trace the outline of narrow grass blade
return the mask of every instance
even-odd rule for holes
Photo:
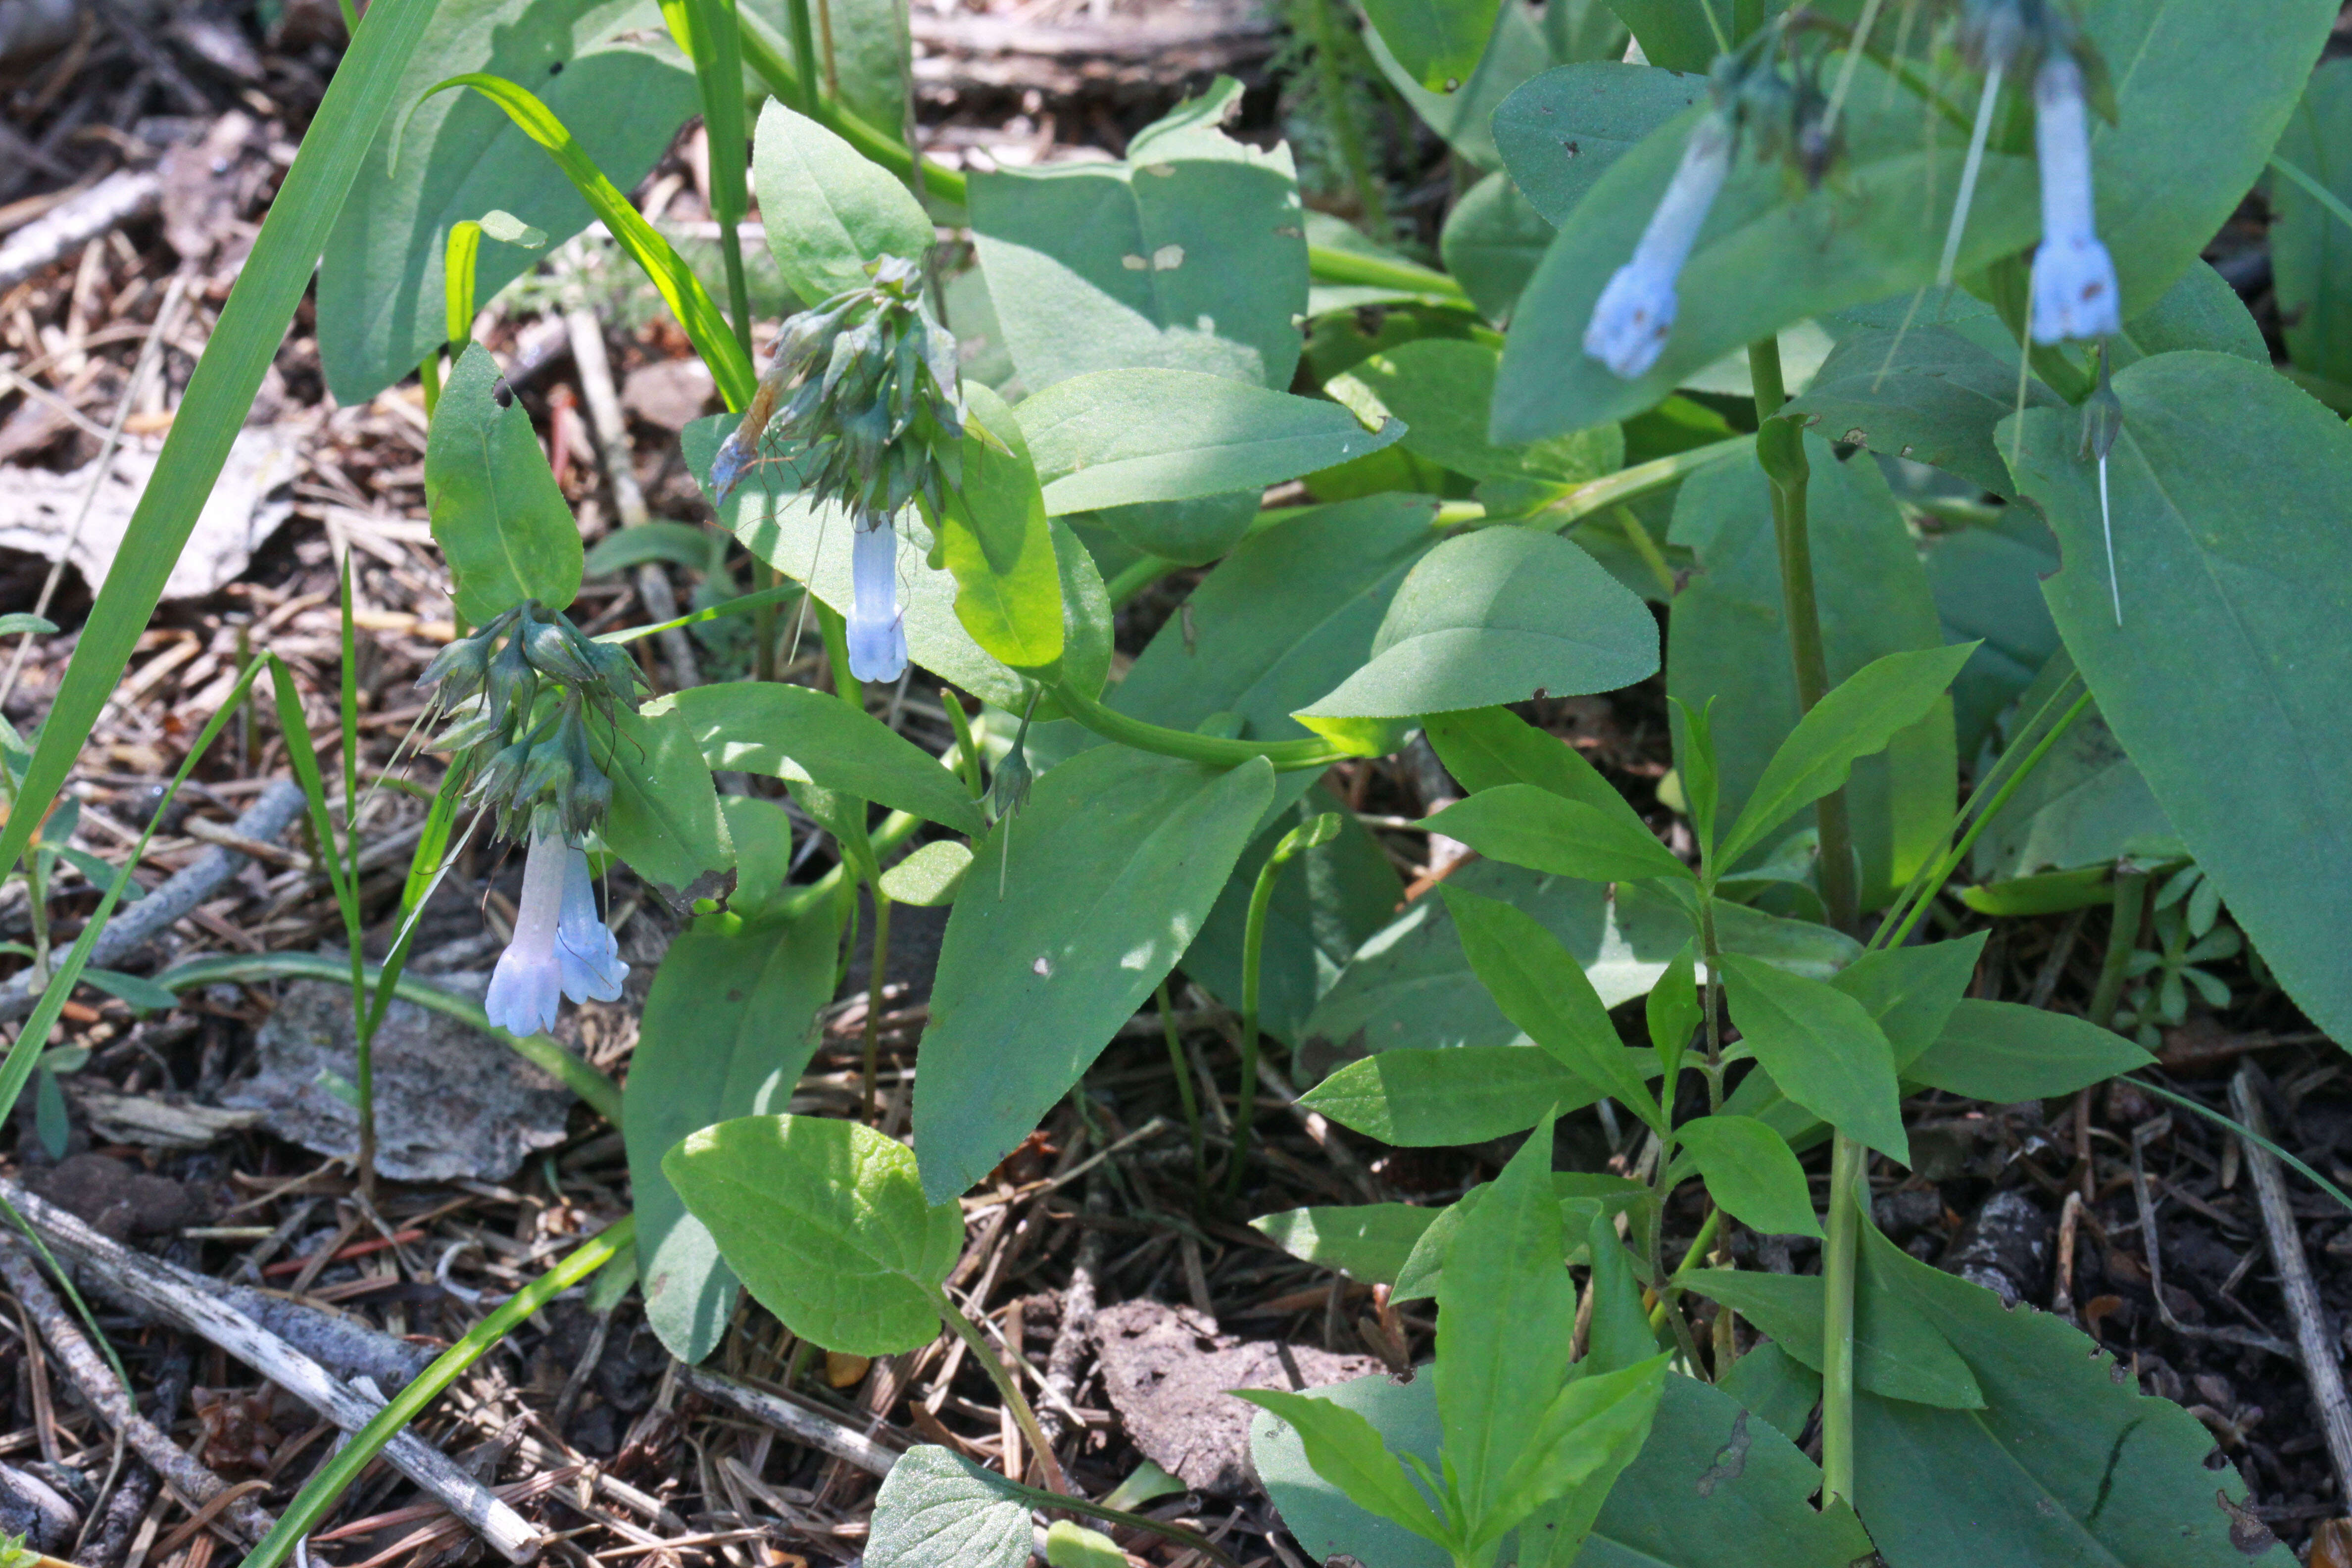
[[[432,0],[379,0],[341,61],[236,283],[176,413],[154,474],[142,496],[46,721],[17,802],[0,835],[0,868],[16,863],[54,799],[121,675],[203,508],[311,277],[324,243],[435,8]]]
[[[308,1481],[271,1531],[244,1561],[243,1568],[276,1568],[320,1522],[386,1445],[465,1371],[555,1296],[589,1277],[617,1257],[634,1256],[634,1215],[626,1215],[582,1245],[547,1273],[507,1300],[403,1389]]]
[[[468,72],[448,78],[427,90],[425,98],[457,88],[473,88],[503,110],[517,127],[548,152],[608,230],[646,273],[709,367],[730,410],[741,410],[749,401],[755,383],[750,356],[701,283],[667,238],[656,231],[579,147],[565,126],[533,93],[512,82],[491,74]]]
[[[230,718],[243,703],[263,666],[257,661],[249,666],[192,745],[142,834],[71,948],[54,972],[35,1008],[0,1066],[0,1121],[6,1121],[43,1053],[47,1039],[89,962],[89,955],[131,879],[131,870],[144,856],[158,821]],[[12,825],[23,812],[12,814]]]

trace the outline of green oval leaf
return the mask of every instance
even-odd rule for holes
[[[478,626],[526,599],[560,611],[576,597],[584,557],[579,531],[523,409],[517,405],[488,350],[477,342],[460,359],[441,395],[427,442],[424,474],[432,531],[456,577],[457,611]]]
[[[1340,405],[1192,371],[1130,368],[1090,373],[1058,383],[1022,402],[1015,411],[1027,436],[1049,511],[1057,514],[1150,501],[1174,501],[1263,488],[1379,450],[1403,435],[1402,424],[1392,420],[1375,432]]]
[[[2018,483],[2058,531],[2065,565],[2042,585],[2051,610],[2108,724],[2263,958],[2314,1023],[2336,1037],[2352,1037],[2352,967],[2344,963],[2339,932],[2352,928],[2352,885],[2336,868],[2352,861],[2352,734],[2342,721],[2343,693],[2352,689],[2352,640],[2345,637],[2352,549],[2337,498],[2352,492],[2352,428],[2270,369],[2218,353],[2178,353],[2144,360],[2115,376],[2126,425],[2105,467],[2123,623],[2118,626],[2105,561],[2097,467],[2080,458],[2074,416],[2027,412]],[[2250,806],[2248,781],[2259,781],[2259,806]]]
[[[1564,695],[1612,690],[1643,679],[1658,668],[1657,626],[1646,606],[1577,546],[1547,532],[1497,525],[1447,541],[1421,560],[1399,588],[1373,645],[1371,662],[1297,716],[1300,719],[1396,718],[1519,701],[1538,694]]]
[[[864,800],[876,801],[970,834],[983,832],[986,822],[961,780],[929,754],[870,715],[829,693],[783,683],[731,681],[689,689],[665,700],[688,728],[709,768],[803,780]]]
[[[771,99],[759,117],[753,159],[753,183],[769,246],[787,287],[811,307],[835,294],[871,283],[868,264],[888,255],[920,264],[934,240],[934,228],[919,204],[891,174],[864,157],[831,131]]]
[[[1433,1147],[1475,1142],[1528,1130],[1549,1109],[1577,1110],[1601,1098],[1601,1089],[1545,1050],[1505,1046],[1392,1050],[1345,1065],[1301,1097],[1302,1102],[1356,1131],[1397,1147]]]
[[[910,1150],[862,1123],[805,1116],[778,1115],[740,1118],[696,1131],[665,1155],[661,1168],[755,1298],[800,1336],[845,1353],[882,1356],[919,1348],[941,1332],[938,1294],[963,1244],[962,1211],[955,1203],[927,1204]]]

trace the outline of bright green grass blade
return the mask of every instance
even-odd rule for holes
[[[346,826],[355,837],[358,825],[356,785],[358,768],[357,660],[352,559],[347,548],[341,569],[341,658],[340,700],[342,784]]]
[[[511,81],[488,73],[468,72],[448,78],[427,90],[425,98],[454,88],[471,87],[504,110],[518,128],[547,150],[610,233],[647,274],[708,365],[730,411],[742,409],[751,395],[754,380],[751,359],[704,287],[667,239],[657,232],[578,146],[566,127],[535,95]]]
[[[348,877],[328,806],[323,779],[291,672],[274,652],[264,659],[271,673],[277,710],[291,768],[305,795],[319,856],[352,943],[353,960],[357,963],[359,914],[355,888]]]
[[[576,1248],[552,1268],[507,1300],[403,1389],[313,1475],[267,1536],[244,1561],[244,1568],[276,1568],[319,1523],[391,1439],[466,1370],[557,1294],[587,1278],[617,1257],[633,1257],[635,1215],[625,1215]]]
[[[58,965],[35,1008],[0,1066],[0,1122],[4,1122],[12,1111],[42,1054],[50,1033],[87,965],[89,955],[131,879],[131,870],[144,856],[157,822],[226,724],[245,700],[263,665],[257,660],[249,666],[192,745],[132,850],[101,896],[101,900],[61,963]]]
[[[432,0],[379,0],[344,57],[264,223],[190,382],[158,462],[81,636],[0,839],[0,868],[15,864],[50,805],[121,676],[216,479],[305,289],[336,217],[434,10]]]

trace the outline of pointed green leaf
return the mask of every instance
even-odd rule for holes
[[[1543,1050],[1522,1047],[1463,1047],[1439,1050],[1395,1049],[1345,1065],[1301,1097],[1301,1102],[1367,1136],[1398,1147],[1434,1147],[1474,1142],[1528,1130],[1549,1106],[1578,1110],[1601,1097],[1600,1089]]]
[[[635,710],[620,709],[613,730],[589,725],[592,757],[614,782],[613,802],[599,830],[606,845],[650,884],[683,892],[706,875],[724,872],[734,858],[713,783],[692,732],[670,698],[661,698]]]
[[[1598,881],[1636,880],[1662,877],[1693,879],[1696,874],[1635,818],[1556,795],[1533,784],[1512,784],[1477,792],[1425,819],[1428,830],[1453,837],[1488,857],[1544,872]]]
[[[1262,758],[1226,772],[1118,747],[1090,749],[1045,773],[1024,810],[1002,820],[974,847],[975,868],[957,900],[943,939],[913,1111],[926,1191],[943,1200],[961,1193],[1009,1153],[1077,1079],[1183,953],[1271,799],[1275,775]]]
[[[1092,372],[1037,392],[1015,408],[1044,487],[1047,510],[1058,514],[1150,501],[1180,500],[1261,488],[1378,451],[1401,437],[1404,427],[1395,420],[1372,432],[1339,405],[1188,370],[1131,368]]]
[[[1953,941],[1869,952],[1831,978],[1831,985],[1859,1001],[1888,1038],[1898,1072],[1937,1041],[1972,979],[1989,933],[1980,931]]]
[[[1474,1540],[1487,1521],[1504,1510],[1512,1467],[1529,1450],[1569,1370],[1577,1307],[1575,1288],[1562,1262],[1562,1215],[1549,1182],[1555,1114],[1548,1109],[1482,1199],[1463,1219],[1446,1251],[1438,1302],[1434,1380],[1447,1468]]]
[[[2149,1054],[2129,1039],[2074,1016],[2006,1003],[1968,1000],[1958,1003],[1936,1042],[1902,1068],[1906,1078],[1965,1097],[2007,1104],[2065,1094],[2150,1064]]]
[[[1658,632],[1648,608],[1580,548],[1550,533],[1497,525],[1446,541],[1421,560],[1399,588],[1373,645],[1371,662],[1298,715],[1304,721],[1318,718],[1398,718],[1523,700],[1540,693],[1560,695],[1611,690],[1641,680],[1658,668]]]
[[[1513,1459],[1496,1503],[1474,1531],[1474,1541],[1496,1542],[1541,1508],[1598,1479],[1603,1489],[1634,1458],[1647,1440],[1664,1388],[1669,1355],[1662,1352],[1630,1367],[1579,1377],[1562,1389],[1544,1410],[1523,1448]]]
[[[1675,1128],[1675,1134],[1695,1159],[1716,1202],[1733,1217],[1767,1235],[1822,1236],[1801,1165],[1779,1133],[1760,1121],[1746,1116],[1719,1114],[1696,1118]]]
[[[1907,1165],[1909,1159],[1891,1048],[1883,1031],[1859,1002],[1826,984],[1792,975],[1751,958],[1727,953],[1723,963],[1730,1015],[1746,1044],[1786,1096],[1843,1131]]]
[[[1373,1426],[1358,1411],[1314,1395],[1254,1388],[1234,1390],[1233,1396],[1256,1405],[1289,1427],[1303,1448],[1306,1464],[1360,1508],[1407,1529],[1423,1539],[1443,1544],[1448,1540],[1447,1528]]]
[[[1369,1204],[1346,1206],[1296,1208],[1250,1220],[1250,1226],[1293,1256],[1368,1283],[1393,1284],[1417,1243],[1443,1210],[1401,1204]]]
[[[1899,733],[1928,715],[1975,648],[1975,644],[1885,655],[1834,688],[1800,721],[1769,762],[1719,851],[1719,865],[1731,867],[1790,816],[1843,785],[1855,760],[1880,752]]]
[[[1442,890],[1472,968],[1507,1017],[1556,1059],[1599,1091],[1613,1097],[1654,1129],[1665,1121],[1645,1079],[1648,1055],[1626,1049],[1590,980],[1559,942],[1534,919],[1509,904],[1444,886]]]

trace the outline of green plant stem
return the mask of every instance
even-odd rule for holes
[[[934,1304],[948,1325],[966,1344],[991,1380],[1022,1435],[1034,1452],[1049,1492],[1067,1497],[1072,1491],[1050,1442],[1045,1437],[1014,1373],[980,1329],[954,1303],[943,1288],[934,1288]],[[1017,1483],[1020,1477],[1008,1478]]]
[[[355,0],[338,0],[339,8],[346,28],[347,41],[356,37],[362,16],[356,8]]]
[[[1319,740],[1265,742],[1220,739],[1150,723],[1115,711],[1073,686],[1062,682],[1048,689],[1066,715],[1098,736],[1144,751],[1182,758],[1218,767],[1234,767],[1255,757],[1265,756],[1278,772],[1324,769],[1349,755]]]
[[[955,738],[955,755],[958,773],[972,799],[979,800],[986,795],[986,787],[982,778],[981,751],[969,718],[962,709],[961,699],[952,689],[941,689],[942,705],[948,713]]]
[[[2103,1028],[2111,1028],[2127,975],[2128,966],[2143,921],[2150,876],[2146,870],[2119,870],[2115,879],[2112,906],[2113,917],[2102,964],[2087,1015],[2089,1021]]]
[[[779,595],[754,606],[754,679],[761,681],[772,681],[777,679],[780,653],[777,642],[777,603],[783,596]],[[755,569],[755,578],[760,589],[752,597],[761,597],[778,589],[781,579],[776,568],[761,562]]]
[[[846,639],[845,621],[842,614],[822,601],[812,597],[812,605],[827,656],[836,694],[862,711],[864,707],[863,686],[851,672]]]
[[[1163,977],[1157,987],[1156,1001],[1179,1096],[1190,1135],[1194,1164],[1196,1206],[1205,1206],[1207,1188],[1204,1132],[1201,1109],[1176,1023],[1167,979]]]
[[[1857,1185],[1864,1158],[1860,1143],[1842,1131],[1833,1135],[1827,1234],[1823,1268],[1825,1291],[1822,1428],[1822,1508],[1843,1499],[1851,1503],[1853,1494],[1853,1318],[1859,1223]]]
[[[892,900],[883,891],[877,878],[868,886],[875,907],[866,1016],[862,1031],[862,1106],[864,1118],[870,1121],[875,1116],[879,1023],[885,998],[885,979],[888,957]]]
[[[1699,928],[1702,953],[1706,977],[1702,993],[1706,1056],[1706,1078],[1708,1090],[1709,1114],[1720,1113],[1723,1102],[1723,1021],[1724,1008],[1720,973],[1721,949],[1717,927],[1714,895],[1711,886],[1702,886],[1699,897]],[[1671,1086],[1661,1085],[1664,1094],[1672,1095]]]
[[[1318,281],[1384,289],[1418,295],[1434,303],[1468,306],[1468,296],[1459,283],[1444,272],[1396,258],[1309,245],[1309,272]]]
[[[817,58],[810,0],[786,0],[787,21],[793,61],[796,67],[794,88],[796,95],[795,108],[813,120],[819,118],[820,95],[816,89],[814,67]]]
[[[1801,426],[1779,415],[1786,398],[1778,342],[1768,338],[1750,345],[1749,357],[1759,426],[1756,456],[1770,484],[1786,625],[1801,714],[1811,710],[1828,690],[1826,661],[1811,556],[1807,498],[1809,466]],[[1844,791],[1841,789],[1823,796],[1817,805],[1821,892],[1830,925],[1850,934],[1859,922],[1859,886]]]
[[[625,1215],[576,1248],[559,1264],[502,1303],[403,1389],[312,1476],[265,1539],[245,1558],[241,1568],[275,1568],[317,1526],[390,1440],[465,1371],[555,1296],[583,1280],[616,1258],[633,1252],[635,1215]]]
[[[1867,945],[1873,950],[1901,946],[1948,879],[1965,858],[1978,838],[2052,748],[2088,707],[2092,697],[2086,689],[2054,726],[2027,752],[2016,769],[2004,778],[1981,811],[1976,811],[1973,797],[1963,809],[1963,816],[1974,813],[1962,835],[1927,872],[1919,894],[1897,922],[1893,910]]]
[[[1386,208],[1384,187],[1368,156],[1365,133],[1357,113],[1342,54],[1343,41],[1334,0],[1304,0],[1308,16],[1318,95],[1364,225],[1377,239],[1387,240],[1391,235],[1391,222]]]
[[[1260,1043],[1259,1006],[1264,937],[1270,900],[1285,860],[1279,846],[1257,873],[1246,910],[1243,960],[1240,1062],[1233,1144],[1224,1183],[1224,1199],[1229,1205],[1238,1199],[1250,1146]]]
[[[547,1035],[516,1036],[493,1028],[479,1004],[404,975],[393,983],[395,996],[458,1020],[492,1036],[569,1087],[581,1100],[618,1128],[622,1112],[621,1091],[612,1079]],[[177,992],[203,984],[300,977],[348,984],[347,967],[319,954],[290,952],[200,958],[170,968],[153,976],[155,983]],[[368,964],[362,973],[371,989],[383,982],[383,969]]]
[[[1638,464],[1578,486],[1538,509],[1532,521],[1555,531],[1563,530],[1587,518],[1670,486],[1707,467],[1756,450],[1759,437],[1740,436]]]
[[[1666,1279],[1650,1315],[1650,1321],[1653,1331],[1664,1325],[1672,1303],[1681,1293],[1683,1279],[1697,1268],[1710,1247],[1722,1221],[1722,1210],[1711,1205],[1685,1258]]]
[[[436,409],[442,385],[439,351],[436,350],[428,353],[419,365],[419,375],[426,417],[429,424]]]
[[[854,874],[845,860],[838,861],[815,881],[796,889],[776,907],[780,921],[800,919],[830,900],[842,895],[845,888],[854,886]],[[900,845],[924,824],[922,819],[904,811],[892,811],[869,835],[869,843],[877,859]]]
[[[1139,594],[1168,574],[1181,568],[1181,563],[1154,555],[1144,555],[1120,570],[1105,585],[1109,603],[1114,611],[1122,608]]]
[[[1648,567],[1664,596],[1670,601],[1676,590],[1674,573],[1644,524],[1629,505],[1620,503],[1612,509],[1612,513],[1630,545]]]
[[[730,616],[750,614],[795,599],[804,591],[800,584],[787,580],[772,587],[740,596],[662,622],[626,628],[599,635],[594,640],[611,645],[624,645],[667,631]]]

